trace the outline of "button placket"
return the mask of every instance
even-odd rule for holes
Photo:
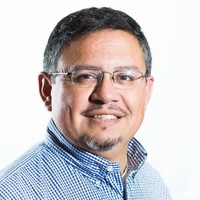
[[[118,171],[118,170],[113,167],[115,166],[109,165],[106,168],[107,173],[106,176],[106,180],[107,184],[109,184],[110,185],[112,190],[114,190],[119,194],[122,196],[123,196],[123,185],[122,183],[120,171]]]

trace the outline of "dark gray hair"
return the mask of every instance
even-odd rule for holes
[[[106,7],[99,8],[91,7],[92,8],[83,9],[76,12],[72,13],[60,20],[53,30],[49,37],[47,45],[44,52],[43,69],[45,72],[50,73],[56,70],[58,61],[62,53],[64,46],[71,43],[75,39],[80,37],[91,33],[98,30],[107,29],[119,29],[130,33],[136,37],[142,49],[146,66],[146,76],[149,76],[151,73],[151,64],[152,60],[150,48],[146,38],[141,29],[140,25],[131,17],[125,13],[121,11]]]

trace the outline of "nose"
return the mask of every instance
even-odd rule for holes
[[[119,97],[118,92],[118,91],[113,85],[112,75],[113,74],[105,72],[103,76],[101,82],[94,88],[90,97],[90,101],[91,101],[98,104],[106,104],[112,102],[117,102]]]

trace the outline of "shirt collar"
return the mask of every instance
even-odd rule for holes
[[[104,174],[108,171],[112,169],[117,171],[121,170],[118,164],[113,162],[111,162],[104,158],[95,154],[93,154],[78,147],[73,144],[63,136],[63,135],[57,128],[55,124],[52,119],[48,122],[47,131],[46,144],[57,150],[56,152],[61,154],[64,159],[65,159],[80,170],[90,173],[99,174],[99,176],[104,176]],[[134,138],[130,141],[128,148],[129,171],[130,170],[134,170],[132,171],[137,172],[140,167],[142,166],[146,159],[147,155],[146,151],[145,150],[141,144]]]

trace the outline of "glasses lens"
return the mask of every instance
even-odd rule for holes
[[[138,81],[135,81],[138,79],[142,77],[143,77],[142,73],[138,72],[139,71],[135,71],[129,70],[131,71],[116,71],[114,74],[114,78],[113,76],[114,81],[114,85],[116,88],[127,89],[135,87],[136,84],[138,84]]]
[[[93,86],[97,84],[98,83],[98,79],[99,73],[101,71],[90,69],[75,69],[72,73],[72,79],[73,83],[81,85],[89,86]]]

